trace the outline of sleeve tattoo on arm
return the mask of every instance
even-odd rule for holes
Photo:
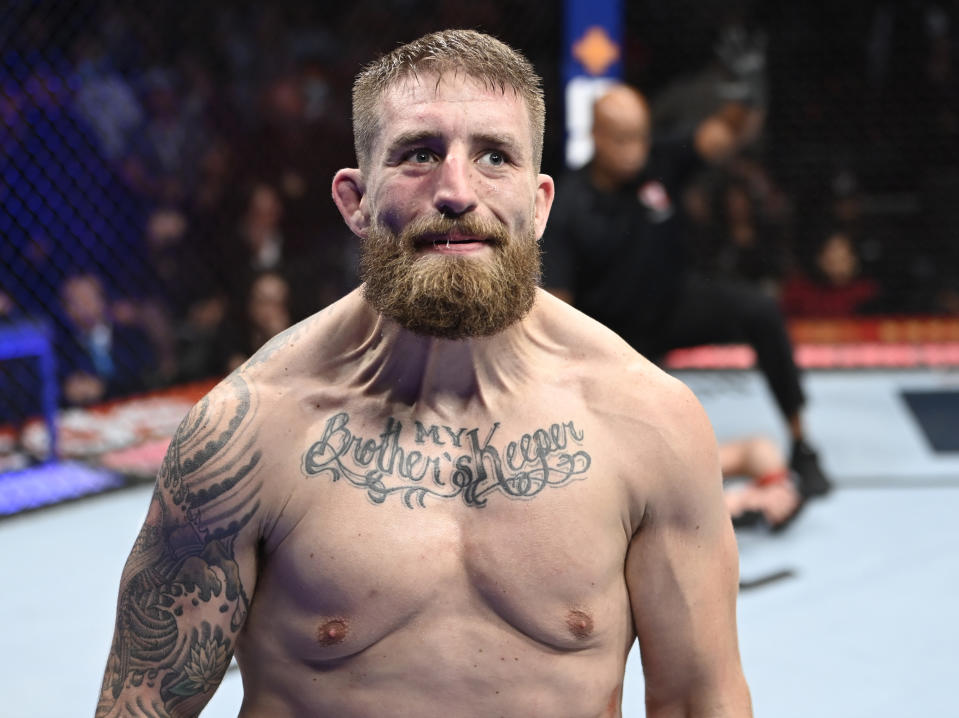
[[[244,623],[250,600],[242,585],[235,553],[237,534],[254,519],[259,508],[261,455],[249,420],[255,412],[255,402],[246,383],[239,374],[233,374],[224,387],[228,397],[214,403],[206,398],[193,408],[177,429],[159,474],[149,513],[125,566],[118,603],[116,631],[107,664],[97,717],[194,715],[205,704],[227,670],[235,645],[235,637]]]

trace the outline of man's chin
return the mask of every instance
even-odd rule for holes
[[[392,292],[377,292],[367,284],[365,293],[367,299],[375,309],[404,328],[419,335],[454,340],[494,336],[522,319],[531,308],[535,294],[535,287],[490,288],[486,291],[471,291],[460,282],[455,281],[426,287],[421,286],[400,296]],[[439,261],[448,261],[446,257],[438,257]]]
[[[538,247],[533,238],[523,238],[515,243],[469,242],[431,243],[428,250],[417,249],[415,243],[406,243],[375,233],[362,244],[360,268],[366,298],[375,309],[401,326],[417,334],[448,339],[490,336],[502,331],[525,316],[532,306],[539,277],[539,260]]]
[[[463,340],[490,337],[502,332],[522,319],[526,312],[519,312],[492,317],[484,311],[440,311],[435,310],[421,315],[410,315],[390,317],[404,328],[418,335],[432,338],[448,340]]]

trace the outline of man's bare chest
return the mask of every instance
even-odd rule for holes
[[[573,650],[621,630],[625,592],[622,575],[627,541],[618,481],[610,472],[600,440],[589,441],[587,427],[568,417],[531,425],[508,421],[461,426],[390,416],[374,421],[360,421],[340,410],[315,423],[303,438],[297,466],[288,467],[297,482],[287,514],[275,530],[284,539],[267,552],[254,604],[266,600],[280,608],[296,652],[321,660],[355,654],[408,625],[427,620],[436,627],[460,620],[480,621],[507,632],[519,632],[549,647]]]

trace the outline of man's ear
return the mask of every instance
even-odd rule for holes
[[[539,174],[537,178],[537,188],[535,198],[535,208],[534,217],[537,239],[541,238],[545,230],[547,221],[555,194],[555,187],[553,179],[549,175],[543,174]]]
[[[366,190],[361,170],[353,168],[340,169],[334,176],[332,184],[332,192],[333,200],[351,231],[358,236],[365,238],[370,224],[367,205],[364,199]]]

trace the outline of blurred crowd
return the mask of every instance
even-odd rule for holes
[[[544,171],[559,175],[563,130],[558,71],[562,33],[558,11],[517,0],[462,3],[451,0],[360,0],[350,4],[213,2],[167,12],[130,3],[13,3],[2,25],[0,88],[0,321],[43,320],[58,350],[61,404],[87,405],[132,392],[225,374],[251,355],[266,339],[356,286],[356,248],[330,200],[330,180],[336,168],[354,165],[349,107],[351,80],[363,62],[401,41],[438,27],[473,26],[498,35],[527,53],[544,77],[550,117]],[[702,172],[683,197],[687,248],[702,273],[752,283],[777,298],[789,317],[838,317],[905,313],[959,313],[956,198],[959,193],[959,79],[956,75],[956,12],[943,2],[857,3],[849,10],[858,33],[859,78],[824,51],[819,61],[836,65],[798,90],[784,73],[783,25],[794,25],[797,46],[810,32],[810,20],[781,15],[724,16],[724,22],[766,23],[762,55],[767,83],[766,122],[758,138],[722,168]],[[678,131],[711,110],[701,100],[733,91],[708,53],[686,74],[675,73],[648,91],[657,128]],[[647,28],[632,29],[657,13],[653,2],[629,10],[624,65],[627,79],[641,85],[670,58]],[[811,126],[850,151],[832,151],[796,182]],[[873,122],[853,127],[835,110],[853,101],[872,104]],[[0,419],[23,384],[6,366],[0,375]],[[732,3],[741,10],[761,3]]]

